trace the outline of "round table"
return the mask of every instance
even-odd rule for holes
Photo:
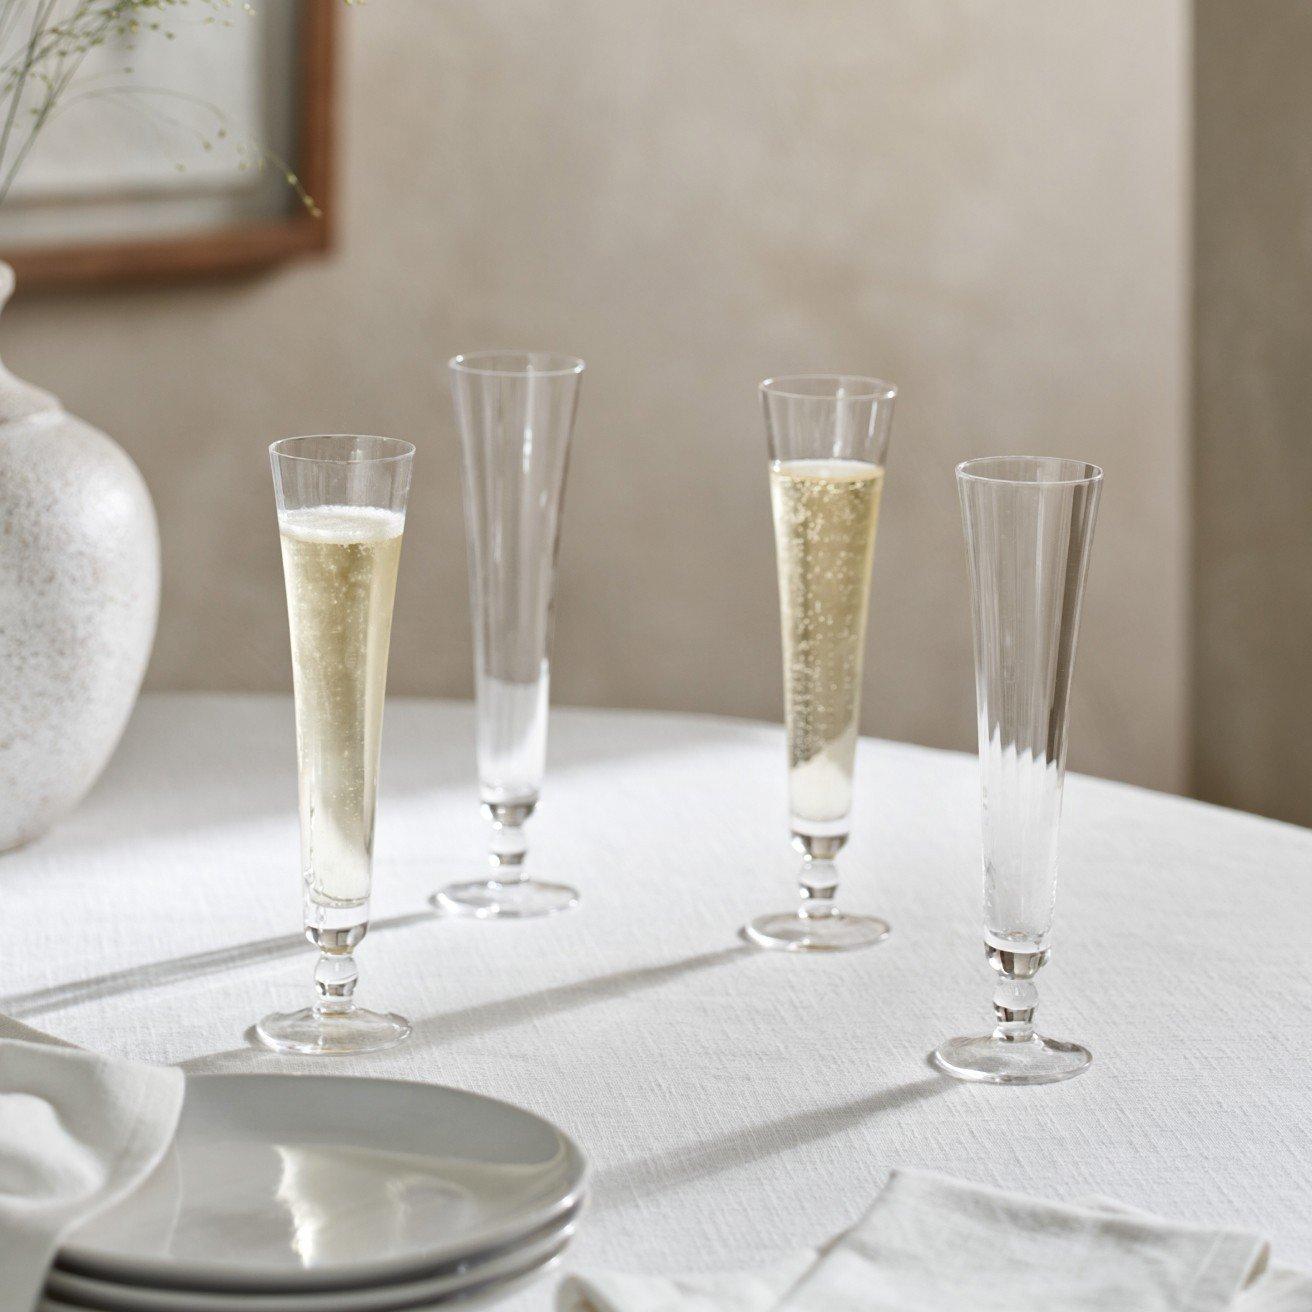
[[[535,922],[491,923],[439,918],[426,901],[438,884],[482,871],[487,830],[477,811],[470,706],[395,699],[388,706],[376,858],[374,926],[360,952],[362,1002],[397,1009],[415,1021],[413,1039],[396,1051],[346,1060],[277,1057],[251,1048],[244,1031],[262,1014],[309,1001],[314,953],[300,935],[293,723],[289,698],[179,694],[144,698],[107,776],[84,806],[46,839],[0,861],[7,947],[0,1010],[85,1047],[196,1070],[311,1069],[449,1083],[508,1099],[550,1117],[581,1143],[593,1162],[593,1202],[567,1263],[673,1272],[756,1263],[831,1235],[865,1210],[893,1165],[921,1167],[1063,1200],[1098,1193],[1175,1218],[1235,1224],[1272,1238],[1279,1261],[1312,1266],[1312,832],[1077,775],[1068,779],[1054,960],[1040,976],[1040,1028],[1092,1047],[1092,1071],[1069,1083],[1027,1089],[964,1085],[936,1074],[926,1056],[943,1037],[989,1026],[991,981],[981,946],[978,778],[973,757],[863,739],[853,838],[842,858],[841,904],[886,915],[892,937],[872,950],[817,958],[761,952],[737,937],[748,916],[791,904],[796,860],[787,840],[782,729],[715,717],[553,710],[548,779],[529,832],[534,872],[578,884],[584,897],[577,911]],[[504,1305],[525,1312],[549,1308],[554,1280],[542,1280]]]

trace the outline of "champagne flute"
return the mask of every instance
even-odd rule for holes
[[[1065,770],[1069,696],[1086,577],[1102,482],[1102,470],[1086,462],[1044,457],[1000,457],[966,461],[956,469],[971,581],[983,812],[982,824],[986,955],[999,977],[993,999],[998,1026],[988,1036],[951,1038],[933,1053],[938,1068],[959,1079],[1004,1084],[1038,1084],[1070,1078],[1088,1068],[1092,1055],[1081,1045],[1039,1037],[1032,1023],[1038,995],[1033,979],[1046,960],[1056,898],[1058,830]]]
[[[477,762],[482,809],[491,826],[488,877],[449,885],[436,894],[433,902],[448,913],[485,918],[530,918],[574,907],[579,896],[571,886],[528,877],[525,825],[538,803],[544,773],[549,695],[549,653],[560,515],[583,360],[547,352],[489,351],[458,355],[449,362],[456,413],[460,431],[474,635]]]
[[[409,1034],[410,1026],[401,1016],[371,1012],[353,1002],[358,971],[352,954],[368,928],[381,731],[393,605],[414,446],[396,439],[370,436],[325,435],[288,438],[270,446],[288,603],[297,732],[305,937],[321,951],[315,974],[317,1001],[307,1009],[267,1016],[255,1027],[260,1040],[275,1050],[312,1054],[362,1052],[393,1046]]]
[[[890,933],[888,923],[876,917],[839,911],[834,902],[838,880],[835,859],[849,837],[869,590],[875,537],[896,388],[875,378],[839,375],[796,375],[765,380],[761,385],[768,442],[781,613],[792,842],[803,858],[799,879],[801,903],[797,910],[761,916],[744,928],[747,937],[761,947],[794,951],[851,950],[879,943]]]

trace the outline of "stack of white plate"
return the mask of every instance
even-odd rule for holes
[[[190,1077],[175,1145],[156,1173],[132,1195],[82,1226],[64,1242],[49,1277],[40,1312],[99,1309],[109,1312],[384,1312],[490,1301],[551,1266],[568,1244],[583,1202],[585,1159],[565,1134],[537,1116],[499,1101],[444,1087],[389,1081],[310,1076],[219,1075]]]

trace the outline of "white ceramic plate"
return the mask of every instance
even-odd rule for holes
[[[100,1309],[106,1312],[193,1312],[384,1312],[427,1304],[440,1297],[520,1274],[559,1256],[573,1236],[578,1209],[478,1261],[462,1262],[422,1278],[358,1289],[265,1294],[243,1291],[216,1293],[125,1285],[52,1269],[44,1292],[47,1299],[75,1307]]]
[[[404,1312],[432,1312],[454,1306],[470,1310],[487,1306],[525,1287],[558,1266],[561,1255],[558,1251],[538,1263],[519,1268],[499,1277],[481,1280],[452,1293],[420,1304],[408,1303],[404,1305]],[[99,1310],[53,1298],[43,1298],[38,1305],[37,1312],[99,1312]],[[185,1300],[171,1305],[175,1312],[190,1312],[190,1304],[186,1302]]]
[[[537,1116],[497,1100],[441,1086],[328,1076],[213,1075],[190,1077],[175,1145],[155,1173],[136,1193],[82,1226],[63,1244],[56,1261],[62,1270],[119,1284],[221,1292],[242,1290],[266,1293],[358,1288],[431,1276],[443,1265],[473,1258],[562,1217],[581,1197],[586,1167],[581,1153],[563,1133]]]

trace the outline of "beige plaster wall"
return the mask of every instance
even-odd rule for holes
[[[341,247],[332,260],[237,284],[21,299],[4,314],[0,346],[10,364],[119,437],[139,461],[157,497],[165,543],[165,602],[150,683],[157,688],[271,688],[289,683],[278,556],[264,443],[288,432],[351,428],[409,436],[420,449],[395,633],[392,687],[399,692],[469,693],[469,632],[456,449],[442,362],[459,348],[540,343],[589,360],[565,519],[555,669],[556,700],[778,716],[780,703],[776,603],[756,381],[767,373],[816,367],[877,372],[902,386],[877,561],[865,720],[868,731],[932,744],[971,745],[973,710],[966,589],[951,466],[963,457],[1000,451],[1075,454],[1104,464],[1107,482],[1077,683],[1073,765],[1170,789],[1184,783],[1187,685],[1186,381],[1187,17],[1182,0],[465,0],[382,0],[345,14]]]

